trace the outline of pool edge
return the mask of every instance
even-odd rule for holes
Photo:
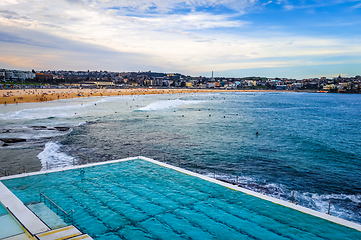
[[[16,175],[1,177],[0,180],[0,186],[2,180],[5,180],[30,176],[39,175],[70,170],[83,168],[108,164],[129,161],[138,159],[150,162],[157,165],[171,169],[189,175],[208,181],[236,191],[242,192],[249,195],[289,208],[293,209],[297,211],[341,225],[347,227],[360,231],[361,231],[361,225],[350,221],[346,220],[324,213],[323,213],[289,202],[262,194],[228,183],[197,173],[178,167],[162,162],[149,158],[142,156],[135,157],[131,157],[127,158],[108,161],[68,167],[63,168],[36,172],[30,173],[25,173]],[[7,189],[5,185],[3,186]],[[14,195],[15,199],[17,197]]]

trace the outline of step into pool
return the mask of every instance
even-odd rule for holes
[[[219,184],[141,159],[134,159],[93,166],[26,176],[0,181],[25,204],[30,205],[39,203],[39,197],[41,192],[66,211],[74,210],[73,224],[83,232],[89,234],[92,238],[101,240],[130,239],[277,239],[361,239],[361,231],[342,225],[238,191],[226,187]]]

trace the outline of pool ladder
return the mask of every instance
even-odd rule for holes
[[[59,213],[64,217],[64,221],[66,222],[70,222],[72,224],[74,223],[74,219],[73,216],[74,210],[72,210],[69,212],[67,212],[64,210],[48,197],[43,193],[40,193],[40,202],[42,202],[46,205],[49,204],[49,207],[50,209],[55,208],[56,210],[56,214],[59,215]]]

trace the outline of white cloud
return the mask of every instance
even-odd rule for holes
[[[285,10],[290,11],[290,10],[303,9],[322,8],[324,7],[333,6],[341,4],[350,3],[358,3],[361,1],[359,0],[330,0],[326,1],[322,0],[315,0],[311,2],[307,1],[299,1],[297,2],[285,0],[279,0],[278,3],[281,4],[283,3],[284,5]],[[356,6],[358,6],[359,5],[355,5],[353,8]],[[361,3],[359,4],[360,6],[361,4]]]
[[[247,24],[247,22],[238,20],[227,20],[228,16],[220,15],[213,15],[206,13],[194,13],[196,14],[179,15],[175,14],[169,15],[162,15],[158,17],[153,17],[149,18],[143,17],[122,17],[123,20],[127,21],[136,22],[141,26],[147,28],[153,28],[153,30],[158,30],[173,29],[186,31],[200,29],[226,28],[232,27],[241,27]]]
[[[20,3],[18,2],[22,2],[19,0],[3,0],[0,2],[0,6],[5,5],[14,5]]]
[[[24,29],[47,33],[61,39],[82,43],[109,49],[117,53],[127,53],[132,54],[132,64],[139,64],[138,69],[141,70],[142,66],[158,66],[169,71],[183,71],[190,74],[214,70],[218,71],[232,69],[286,66],[293,66],[297,64],[314,64],[318,61],[307,60],[315,56],[336,56],[361,54],[360,41],[311,36],[300,36],[279,32],[271,34],[271,30],[264,30],[260,33],[249,31],[253,26],[252,22],[243,21],[229,13],[220,15],[204,11],[194,11],[198,7],[226,6],[242,13],[248,8],[262,4],[255,0],[243,0],[239,1],[231,0],[190,0],[186,1],[176,0],[169,1],[163,0],[126,0],[122,1],[108,0],[80,0],[74,1],[68,0],[54,1],[50,4],[44,0],[27,1],[23,0],[6,0],[0,4],[0,32],[5,25],[17,29]],[[57,59],[62,66],[69,66],[65,59],[70,56],[72,50],[47,50],[45,55],[16,53],[11,58],[11,52],[7,51],[7,59],[13,60],[11,64],[20,63],[24,66],[30,63],[31,55],[55,64]],[[177,12],[176,8],[184,6],[192,11],[183,13]],[[43,48],[39,47],[33,48],[34,53],[40,51],[50,45],[46,43]],[[112,70],[128,70],[121,67],[130,66],[122,64],[128,59],[124,59],[119,69]],[[36,60],[36,68],[47,62]],[[59,42],[63,49],[72,44]],[[13,34],[23,35],[24,31],[18,31]],[[276,4],[287,4],[283,1],[278,0]],[[120,61],[118,57],[113,57],[109,59]],[[228,33],[227,29],[233,29],[232,33]],[[35,40],[36,36],[26,36]],[[93,59],[95,64],[100,59]],[[90,62],[83,59],[84,64]],[[134,56],[140,56],[137,61]],[[93,53],[84,54],[85,57]],[[12,45],[7,43],[7,48]],[[6,61],[3,57],[0,61]],[[4,44],[0,49],[5,48]],[[91,51],[90,47],[86,50]]]
[[[357,9],[361,8],[361,3],[359,3],[357,4],[352,7],[353,9]]]
[[[176,10],[180,7],[185,8],[194,9],[198,7],[206,7],[225,6],[231,9],[240,10],[256,5],[258,2],[258,0],[125,0],[121,1],[113,0],[101,0],[93,1],[95,0],[90,0],[90,5],[101,7],[127,8],[135,10],[139,10],[146,11],[152,9],[161,12],[168,12],[174,10]]]

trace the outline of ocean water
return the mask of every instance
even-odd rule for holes
[[[322,212],[326,212],[331,201],[331,214],[347,220],[361,223],[361,138],[361,95],[297,93],[203,93],[194,94],[122,96],[116,97],[68,99],[50,102],[0,106],[0,138],[25,138],[26,142],[11,143],[1,147],[0,167],[14,173],[25,171],[36,171],[92,162],[102,161],[140,155],[150,157],[176,165],[180,162],[181,167],[207,175],[230,181],[238,181],[243,187],[256,191],[262,191],[268,195],[285,200],[291,200],[293,191],[297,204]],[[61,131],[55,127],[66,127]]]

